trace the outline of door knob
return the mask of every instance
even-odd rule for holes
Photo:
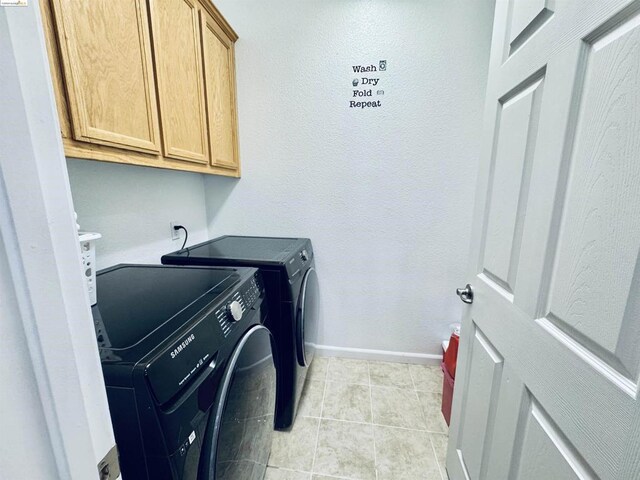
[[[464,303],[471,304],[473,303],[474,295],[472,285],[468,284],[462,289],[460,288],[456,289],[456,293]]]

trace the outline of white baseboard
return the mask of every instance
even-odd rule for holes
[[[435,354],[428,354],[408,352],[400,352],[380,350],[352,348],[323,345],[317,345],[317,356],[333,356],[367,360],[417,364],[434,365],[440,365],[443,356]]]

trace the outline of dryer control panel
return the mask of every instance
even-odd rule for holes
[[[298,249],[286,262],[286,269],[290,281],[297,279],[298,276],[307,269],[313,258],[313,251],[310,240],[307,240],[302,248]]]

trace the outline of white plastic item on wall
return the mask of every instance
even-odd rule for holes
[[[97,302],[97,297],[95,267],[95,241],[101,238],[101,234],[88,232],[78,232],[79,238],[80,249],[85,280],[85,284],[89,295],[91,306],[95,305]]]

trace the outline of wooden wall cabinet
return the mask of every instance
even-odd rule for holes
[[[204,65],[209,131],[209,142],[210,156],[212,165],[233,170],[238,169],[237,130],[235,83],[235,68],[233,43],[221,29],[216,21],[205,11],[201,11],[200,24],[204,56]]]
[[[207,163],[207,125],[202,68],[202,56],[198,20],[198,7],[195,0],[149,0],[160,105],[164,153],[166,157],[192,162]]]
[[[65,152],[69,157],[99,160],[231,176],[241,175],[238,154],[234,46],[238,36],[208,0],[66,0],[42,0],[41,5]]]
[[[60,52],[65,71],[69,72],[66,83],[70,117],[74,136],[75,140],[149,152],[160,152],[160,139],[148,26],[146,20],[146,6],[143,0],[119,3],[108,0],[96,0],[74,3],[61,0],[54,0],[57,25],[60,30]],[[129,112],[126,116],[120,112]]]

